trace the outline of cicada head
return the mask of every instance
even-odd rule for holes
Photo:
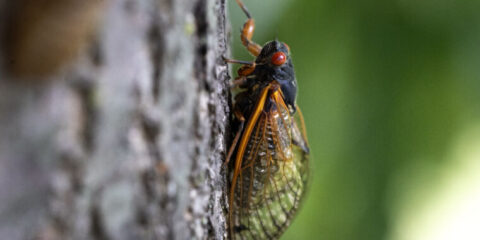
[[[290,109],[292,113],[295,112],[295,103],[297,91],[297,85],[293,65],[291,60],[289,47],[284,43],[275,40],[265,44],[262,49],[256,60],[256,66],[254,74],[260,81],[264,81],[266,84],[276,80],[280,84],[284,99],[284,100]]]

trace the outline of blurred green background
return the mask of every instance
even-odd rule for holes
[[[281,239],[368,240],[405,240],[480,239],[480,1],[427,0],[365,1],[321,0],[244,0],[257,22],[254,40],[261,44],[276,38],[287,43],[291,47],[299,88],[298,103],[305,115],[312,156],[312,180],[306,200],[293,223]],[[239,30],[245,19],[234,0],[229,0],[229,17],[232,23],[232,56],[237,59],[252,60],[239,42]]]

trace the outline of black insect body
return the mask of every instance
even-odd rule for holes
[[[236,1],[248,17],[241,34],[242,42],[246,47],[256,58],[255,62],[248,62],[226,59],[230,63],[240,63],[244,65],[238,70],[238,76],[232,84],[244,90],[236,95],[233,108],[235,117],[234,127],[237,132],[227,157],[227,164],[233,155],[235,160],[230,163],[229,219],[230,239],[277,239],[288,227],[298,208],[305,191],[308,177],[308,156],[309,150],[303,123],[303,118],[296,103],[297,85],[288,45],[278,41],[270,41],[262,47],[251,41],[254,29],[254,22],[241,0]]]

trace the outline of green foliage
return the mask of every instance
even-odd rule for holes
[[[441,188],[444,181],[425,183],[434,179],[418,177],[432,174],[446,168],[454,159],[450,154],[457,138],[471,126],[480,122],[480,28],[480,1],[416,1],[412,0],[392,1],[339,1],[299,0],[295,1],[259,0],[245,2],[257,22],[255,41],[261,44],[276,38],[287,43],[291,48],[299,86],[298,103],[305,115],[313,162],[313,180],[304,206],[283,239],[367,240],[402,239],[395,231],[403,231],[397,218],[406,206],[403,200],[432,187]],[[230,12],[233,16],[234,57],[244,60],[252,59],[240,45],[238,30],[245,20],[234,1],[230,1]]]

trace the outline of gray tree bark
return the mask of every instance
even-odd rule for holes
[[[13,20],[0,13],[2,44],[8,46],[1,52],[0,83],[0,239],[224,239],[226,235],[226,174],[222,166],[227,145],[226,140],[229,109],[228,71],[221,57],[227,52],[225,25],[225,0],[111,0],[93,8],[100,20],[94,22],[96,36],[93,41],[85,40],[87,48],[79,47],[79,54],[70,60],[56,61],[54,66],[40,77],[34,68],[63,49],[50,48],[44,41],[37,52],[14,50],[3,37],[27,36],[31,32],[14,34],[8,30]],[[70,29],[80,29],[78,18],[70,23],[66,20],[77,16],[82,7],[76,6],[70,14],[67,7],[61,9],[58,16],[40,7],[50,25],[40,25],[38,34],[57,41]],[[0,0],[0,10],[4,13],[10,10],[6,0]],[[71,39],[80,39],[76,32]],[[72,49],[68,40],[65,49]],[[63,46],[55,41],[52,46]],[[24,61],[16,55],[26,56]],[[34,18],[37,24],[42,18]],[[22,73],[31,73],[26,78]]]

